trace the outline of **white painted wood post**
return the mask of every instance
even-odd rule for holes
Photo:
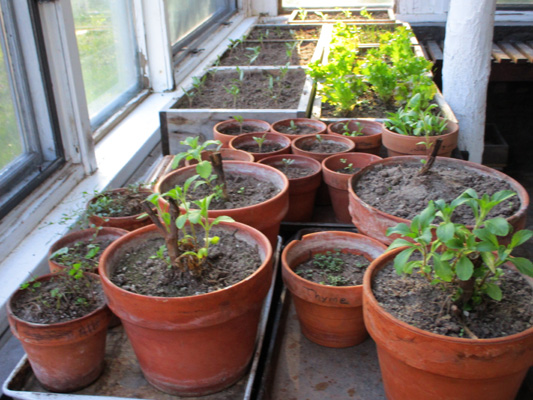
[[[442,75],[443,81],[443,95],[459,121],[459,148],[469,151],[469,160],[474,162],[481,163],[483,151],[487,89],[491,65],[491,49],[492,43],[496,0],[451,0],[450,8],[447,22]]]

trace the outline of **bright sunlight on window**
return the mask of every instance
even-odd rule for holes
[[[73,0],[72,5],[75,23],[76,33],[89,112],[93,128],[99,125],[121,106],[133,97],[140,89],[140,72],[133,26],[133,17],[130,0]]]

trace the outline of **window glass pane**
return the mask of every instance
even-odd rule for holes
[[[131,4],[130,0],[72,0],[72,4],[78,45],[91,123],[95,126],[95,119],[102,121],[139,91],[140,87],[140,73],[135,41]]]
[[[229,11],[234,3],[232,0],[202,0],[200,6],[198,1],[186,0],[169,0],[167,3],[167,11],[169,18],[169,28],[172,45],[177,42],[202,24],[218,12]]]
[[[23,152],[23,144],[16,121],[15,111],[13,105],[10,86],[4,56],[4,52],[0,46],[0,169],[7,165]]]
[[[331,0],[325,3],[324,0],[282,0],[282,8],[297,8],[301,7],[318,8],[333,8],[337,7],[352,8],[361,7],[365,6],[368,7],[385,6],[389,7],[394,4],[394,0]]]

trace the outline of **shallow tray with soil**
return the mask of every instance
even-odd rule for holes
[[[335,23],[341,21],[348,23],[380,23],[389,22],[394,23],[392,10],[383,8],[384,9],[374,9],[366,10],[366,13],[362,13],[360,9],[345,9],[341,10],[337,9],[326,9],[294,10],[289,18],[289,23],[301,24],[310,23]]]
[[[261,40],[265,41],[274,40],[299,40],[318,39],[323,28],[319,25],[313,26],[299,26],[291,25],[293,26],[281,25],[256,25],[245,38],[248,40]]]

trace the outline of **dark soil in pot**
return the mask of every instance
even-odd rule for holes
[[[306,77],[305,71],[293,69],[288,71],[284,78],[279,71],[246,71],[242,81],[240,81],[238,72],[224,73],[217,72],[213,75],[209,75],[201,92],[194,92],[191,103],[186,96],[182,97],[173,108],[182,109],[197,108],[201,109],[224,108],[255,109],[293,109],[298,107]],[[224,88],[229,88],[233,85],[239,85],[239,93],[234,104],[234,97]],[[273,87],[269,90],[270,76],[273,80]]]
[[[374,278],[372,286],[372,291],[378,302],[384,309],[395,317],[409,324],[421,329],[438,334],[456,337],[469,337],[464,331],[463,324],[456,316],[450,314],[445,305],[450,293],[444,286],[441,291],[417,273],[410,276],[397,275],[391,263],[378,272]],[[488,299],[475,310],[470,312],[463,317],[465,325],[480,339],[500,337],[517,333],[533,326],[533,289],[519,273],[506,268],[504,275],[500,279],[503,298],[500,302]]]
[[[281,166],[271,165],[275,168],[279,170],[284,173],[287,177],[289,179],[295,179],[305,177],[310,175],[314,173],[312,169],[301,166],[295,165],[285,166]]]
[[[94,198],[89,205],[89,213],[103,217],[121,217],[132,216],[143,213],[142,202],[146,199],[148,195],[146,191],[140,192],[134,189],[117,192],[103,192]]]
[[[277,125],[275,130],[281,133],[293,135],[305,135],[317,133],[319,130],[311,126],[305,125],[294,125],[296,126],[292,127],[289,125]]]
[[[316,27],[303,27],[299,28],[293,27],[284,27],[274,26],[272,27],[254,27],[253,29],[247,37],[247,40],[293,40],[314,39],[318,39],[322,28]]]
[[[219,132],[224,134],[229,135],[237,136],[241,134],[250,133],[262,132],[263,131],[259,131],[257,125],[247,125],[245,121],[242,126],[242,130],[240,127],[236,126],[231,126],[219,128],[218,129]]]
[[[343,144],[325,140],[321,142],[315,141],[301,145],[301,149],[306,151],[318,153],[333,153],[342,152],[346,150],[347,146]]]
[[[437,161],[427,175],[417,176],[420,166],[413,163],[389,166],[378,166],[363,174],[356,182],[354,190],[358,197],[366,203],[382,211],[395,216],[410,220],[424,209],[429,201],[440,199],[450,202],[456,198],[468,188],[472,188],[480,195],[485,193],[491,195],[501,190],[513,190],[507,182],[486,175],[474,174],[469,170],[447,166],[443,167],[439,166]],[[494,208],[489,214],[490,218],[499,217],[509,218],[520,209],[520,202],[517,197],[513,197]],[[463,205],[456,209],[454,216],[454,222],[470,225],[474,225],[474,219],[470,207]]]
[[[246,42],[240,44],[234,49],[226,51],[221,59],[220,65],[223,66],[276,66],[289,64],[290,65],[307,65],[313,56],[317,45],[316,41],[293,42],[295,46],[292,51],[290,60],[288,57],[286,43],[293,44],[290,42],[268,42],[261,44],[258,42]],[[259,55],[250,63],[255,54],[254,48],[258,48],[260,51]]]
[[[39,282],[37,287],[35,282],[30,282],[27,288],[18,292],[11,303],[14,315],[23,320],[29,322],[43,324],[53,324],[68,321],[82,317],[92,312],[106,303],[101,286],[98,280],[85,276],[76,280],[71,277],[66,277],[58,274],[48,280]]]
[[[349,168],[350,167],[345,167],[340,169],[339,169],[334,172],[336,172],[344,174],[350,175],[354,174],[360,170],[362,168],[357,168],[353,167]]]
[[[319,284],[331,286],[354,286],[362,284],[364,273],[371,262],[363,256],[349,253],[345,253],[338,251],[329,251],[325,253],[320,253],[314,254],[312,258],[298,265],[294,269],[295,273],[305,279]]]
[[[111,239],[97,237],[90,241],[79,241],[70,246],[60,249],[53,253],[50,258],[57,263],[66,267],[70,267],[75,264],[80,264],[85,271],[92,271],[98,269],[98,261],[103,251],[114,241]]]
[[[211,231],[221,239],[218,243],[210,246],[209,255],[207,259],[208,265],[200,276],[195,276],[187,272],[182,272],[169,267],[165,259],[168,255],[165,251],[160,257],[155,254],[165,244],[163,237],[148,240],[141,246],[133,249],[122,257],[120,266],[114,270],[110,280],[118,286],[133,293],[151,296],[164,297],[180,297],[189,296],[212,292],[238,283],[250,275],[262,264],[257,249],[247,243],[236,238],[233,233],[215,229]]]
[[[236,147],[240,150],[241,150],[253,153],[268,153],[277,151],[283,148],[282,144],[271,142],[273,143],[268,143],[266,142],[262,144],[261,148],[260,149],[258,144],[244,145],[246,144],[243,144]]]

